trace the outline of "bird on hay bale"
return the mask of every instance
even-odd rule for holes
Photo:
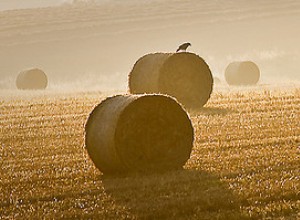
[[[186,50],[190,45],[191,47],[191,43],[187,42],[182,44],[181,44],[176,51],[177,52],[186,52]]]

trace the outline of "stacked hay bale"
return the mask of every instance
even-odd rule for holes
[[[254,62],[250,61],[245,61],[241,62],[233,62],[228,65],[225,71],[225,78],[228,84],[231,85],[255,85],[259,81],[260,75],[260,71],[258,67]]]
[[[183,166],[189,158],[193,144],[193,128],[189,117],[178,102],[169,96],[161,95],[118,95],[107,99],[94,108],[88,119],[85,129],[86,133],[86,148],[91,158],[98,169],[104,173],[114,173],[151,170],[155,171],[175,169]]]
[[[34,69],[31,69],[20,72],[18,76],[17,75],[16,84],[17,88],[20,89],[27,90],[25,89],[31,90],[44,89],[47,87],[48,83],[47,75],[41,70],[37,68],[32,68]]]
[[[149,54],[142,57],[137,61],[129,75],[129,89],[131,94],[155,93],[166,94],[174,97],[187,108],[199,108],[206,104],[211,94],[213,85],[213,80],[211,72],[206,62],[194,53],[184,53],[161,53]]]

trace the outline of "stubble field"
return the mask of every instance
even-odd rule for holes
[[[84,126],[90,111],[106,96],[100,93],[79,93],[72,95],[48,95],[27,99],[1,99],[0,104],[0,138],[1,174],[0,219],[55,219],[59,218],[134,219],[265,219],[300,219],[300,125],[300,91],[297,87],[284,90],[268,89],[244,91],[215,91],[205,108],[190,113],[196,134],[193,151],[190,159],[182,170],[163,173],[132,174],[124,176],[105,176],[95,168],[87,153],[84,144]]]

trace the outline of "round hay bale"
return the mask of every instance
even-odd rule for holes
[[[229,85],[255,85],[259,81],[260,75],[260,71],[258,67],[254,62],[250,61],[244,61],[242,62],[236,62],[230,63],[227,67],[225,71],[225,78],[226,80]]]
[[[45,89],[47,86],[48,82],[47,75],[41,70],[37,68],[33,68],[33,69],[26,70],[19,73],[16,80],[16,85],[18,89],[26,89],[30,90]]]
[[[95,107],[88,119],[85,128],[85,142],[87,150],[92,160],[98,169],[104,173],[110,174],[135,171],[157,171],[180,168],[184,165],[189,158],[193,144],[194,133],[190,118],[177,101],[169,96],[159,95],[120,95],[108,98]]]
[[[213,86],[213,80],[211,72],[206,62],[200,57],[192,53],[183,52],[181,53],[161,53],[149,54],[142,57],[137,61],[129,75],[129,90],[132,94],[155,93],[166,94],[174,97],[183,105],[187,108],[199,108],[206,104],[211,94]]]
[[[213,83],[216,84],[221,84],[221,80],[217,77],[213,77]]]

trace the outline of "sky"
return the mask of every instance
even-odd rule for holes
[[[127,0],[0,0],[0,11],[9,10],[19,9],[34,8],[46,7],[57,6],[64,4],[70,4],[78,2],[91,2],[102,3],[115,1],[116,2],[122,2],[129,1]],[[150,1],[152,0],[128,0],[130,1],[140,2],[143,1]]]
[[[6,10],[19,9],[29,8],[40,7],[55,6],[59,5],[63,3],[63,0],[0,0],[0,10],[2,11]]]

